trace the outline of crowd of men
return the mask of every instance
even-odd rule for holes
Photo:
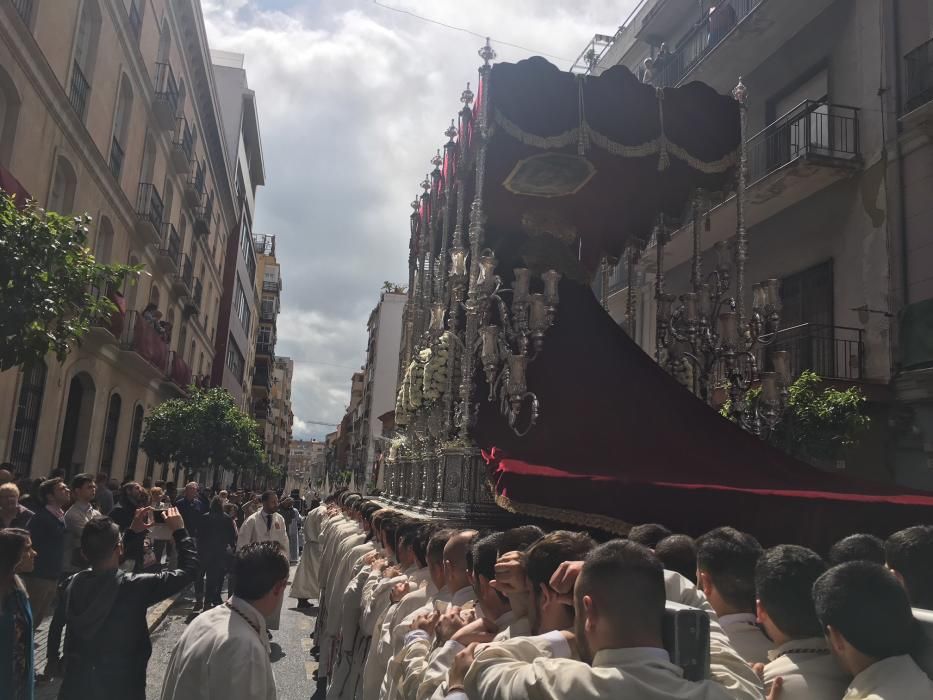
[[[500,699],[671,698],[822,700],[916,700],[933,698],[933,640],[921,620],[933,621],[933,528],[919,525],[891,535],[887,542],[863,533],[845,538],[823,556],[797,544],[763,548],[752,535],[724,526],[695,539],[671,533],[660,525],[636,525],[625,538],[598,543],[588,534],[527,525],[501,531],[456,528],[416,519],[346,490],[328,497],[305,521],[305,548],[291,595],[320,599],[312,652],[319,660],[316,699],[341,700],[496,700]],[[689,631],[676,626],[685,610],[703,633],[694,641],[703,656],[700,674],[687,671]]]
[[[12,649],[0,678],[16,678],[14,699],[31,698],[34,681],[42,682],[56,676],[63,680],[58,698],[92,700],[112,697],[145,699],[147,663],[152,652],[146,615],[148,608],[194,584],[195,613],[206,611],[188,629],[196,638],[205,628],[219,630],[231,639],[215,647],[228,654],[229,668],[222,680],[212,679],[210,697],[232,699],[245,689],[261,691],[242,697],[266,697],[269,683],[253,687],[254,663],[238,667],[238,657],[261,650],[267,667],[270,633],[277,628],[290,566],[299,558],[298,531],[308,505],[295,493],[280,500],[280,493],[205,489],[191,481],[179,496],[171,484],[144,485],[129,480],[112,493],[107,478],[78,473],[68,484],[58,472],[21,491],[11,470],[0,464],[0,553],[5,562],[0,577],[5,583],[0,608],[0,647]],[[166,676],[165,698],[189,699],[199,668],[189,665]],[[44,672],[33,657],[33,631],[51,615]],[[233,634],[240,623],[223,619],[235,614],[238,622],[258,615],[261,610],[262,624],[246,629],[259,640]],[[221,600],[225,577],[229,597]],[[197,658],[186,650],[182,658]],[[236,675],[240,667],[247,677]]]

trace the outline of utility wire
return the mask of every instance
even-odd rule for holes
[[[382,8],[412,17],[421,21],[469,34],[484,40],[489,38],[490,42],[525,51],[533,55],[539,55],[567,62],[573,64],[574,60],[540,51],[520,45],[489,37],[485,34],[479,33],[466,28],[450,24],[420,15],[406,9],[387,5],[377,0],[373,0],[373,4]]]

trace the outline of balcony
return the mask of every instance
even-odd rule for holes
[[[271,391],[272,381],[272,373],[267,366],[257,366],[252,379],[252,385],[254,390],[258,390],[258,395],[265,396]]]
[[[15,10],[27,27],[31,26],[33,7],[33,0],[13,0],[12,4],[13,4]]]
[[[852,174],[861,167],[859,111],[854,108],[828,103],[805,101],[748,140],[748,187],[746,193],[746,226],[751,228]],[[736,209],[733,195],[710,211],[711,230],[704,235],[703,245],[707,247],[733,236],[736,230]],[[692,252],[692,226],[688,224],[674,233],[665,251],[665,265],[670,269],[690,259]]]
[[[260,310],[260,322],[273,323],[276,321],[278,312],[274,305],[266,303],[262,303]]]
[[[172,151],[171,153],[172,161],[177,173],[182,174],[187,173],[190,169],[190,164],[193,157],[194,139],[193,134],[184,116],[178,116],[175,122],[175,130],[172,143]]]
[[[102,344],[113,343],[122,336],[127,314],[125,297],[117,292],[112,290],[106,295],[117,308],[112,314],[97,319],[92,323],[89,333],[89,339],[95,339]],[[99,287],[94,287],[89,291],[93,297],[98,298],[104,294],[104,290]]]
[[[175,351],[170,351],[166,365],[165,380],[176,388],[183,394],[187,394],[187,389],[193,382],[191,370],[180,354]]]
[[[138,358],[137,364],[141,367],[147,367],[156,371],[161,376],[166,372],[169,354],[169,346],[161,332],[154,324],[137,311],[128,312],[121,340],[121,349]]]
[[[159,254],[158,259],[163,268],[170,273],[174,273],[178,272],[181,250],[181,242],[180,237],[174,225],[168,222],[164,222],[162,237],[159,249]]]
[[[174,130],[179,98],[178,86],[170,64],[166,63],[156,63],[156,69],[154,83],[154,94],[155,98],[154,109],[156,121],[163,130]]]
[[[202,300],[202,283],[200,279],[194,278],[190,294],[186,297],[184,305],[185,311],[190,314],[194,315],[199,314]]]
[[[163,217],[163,204],[162,199],[156,187],[151,183],[140,183],[138,193],[136,205],[137,221],[137,230],[140,235],[156,244],[161,242]]]
[[[253,240],[257,255],[275,256],[275,236],[269,235],[254,235]]]
[[[195,163],[194,169],[190,171],[185,184],[184,193],[184,200],[186,205],[193,209],[199,207],[205,195],[205,169],[201,163]]]
[[[276,280],[264,280],[262,290],[265,292],[280,292],[282,289],[282,282],[281,278]]]
[[[69,92],[69,101],[82,122],[83,122],[86,116],[90,93],[90,85],[77,62],[73,62],[72,73]]]
[[[906,79],[906,91],[905,114],[901,119],[905,126],[919,128],[929,136],[933,136],[933,38],[908,53],[905,57]]]
[[[256,354],[257,358],[261,356],[274,357],[275,343],[270,341],[257,341],[256,348]]]
[[[123,148],[114,135],[112,142],[110,156],[110,169],[115,179],[119,184],[121,176],[123,164],[125,157],[125,153]]]
[[[768,351],[784,350],[789,352],[791,376],[796,379],[805,370],[811,370],[824,379],[846,381],[860,381],[865,379],[864,329],[847,327],[806,323],[780,330],[777,338]]]
[[[213,214],[213,208],[214,196],[212,191],[204,200],[203,204],[195,208],[193,214],[193,226],[195,234],[208,236],[210,232],[210,225]]]
[[[741,75],[748,75],[832,4],[834,0],[725,0],[716,3],[715,9],[704,21],[699,23],[678,43],[675,51],[660,67],[656,67],[653,83],[660,87],[675,86],[694,81],[705,82],[721,93],[729,93]],[[672,37],[656,37],[670,45]]]
[[[179,261],[173,280],[173,287],[177,294],[186,297],[190,295],[193,288],[193,264],[190,258],[187,254],[181,253],[178,259]]]

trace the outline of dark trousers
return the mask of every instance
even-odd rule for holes
[[[226,568],[223,561],[216,562],[212,561],[205,562],[204,570],[206,573],[206,579],[205,602],[211,604],[219,604],[222,602],[221,595]]]

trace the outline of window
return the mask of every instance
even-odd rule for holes
[[[111,261],[114,232],[110,220],[106,217],[102,217],[98,229],[97,237],[94,248],[94,256],[97,261],[103,263],[108,263]]]
[[[122,402],[120,395],[115,392],[110,398],[104,433],[101,455],[100,469],[99,471],[109,475],[111,472]]]
[[[75,172],[69,161],[63,156],[59,155],[56,160],[55,170],[46,208],[51,211],[65,215],[73,213],[77,180]]]
[[[226,361],[227,366],[238,382],[242,382],[245,362],[244,357],[231,335],[228,341],[228,345]]]
[[[12,446],[10,460],[18,472],[29,475],[34,450],[46,379],[47,368],[44,362],[40,361],[29,369],[24,371],[23,381],[20,390],[12,439]]]
[[[19,95],[14,84],[6,71],[0,68],[0,164],[9,166],[12,154],[21,102]]]
[[[234,300],[234,312],[247,334],[249,334],[251,319],[251,311],[247,297],[239,280],[237,278]]]
[[[141,405],[137,405],[134,410],[131,435],[124,477],[127,481],[134,478],[140,443],[143,424],[143,416],[144,410]]]
[[[129,122],[131,118],[133,97],[133,91],[129,80],[125,74],[122,77],[115,116],[111,148],[110,163],[111,171],[119,183],[121,177],[127,139]]]
[[[78,26],[71,75],[69,91],[69,100],[81,120],[86,118],[97,53],[98,43],[101,25],[101,15],[97,0],[84,0]]]
[[[128,11],[130,26],[138,42],[141,36],[141,31],[143,19],[144,4],[144,0],[130,0],[130,5]]]

